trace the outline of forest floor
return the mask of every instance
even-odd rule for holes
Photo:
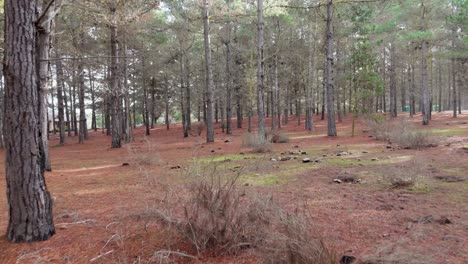
[[[287,210],[306,206],[310,212],[314,229],[339,255],[351,255],[369,263],[468,263],[468,153],[462,149],[468,145],[468,111],[453,119],[450,112],[435,113],[430,126],[423,128],[430,130],[443,141],[436,146],[419,150],[402,149],[371,137],[357,121],[356,136],[350,137],[351,121],[349,117],[337,124],[338,138],[326,137],[326,121],[315,120],[316,131],[308,133],[294,120],[282,129],[290,138],[290,143],[274,144],[272,153],[255,154],[242,147],[242,139],[247,129],[233,129],[233,135],[227,136],[216,126],[215,144],[205,144],[205,133],[183,139],[181,125],[172,125],[168,132],[163,125],[151,129],[151,136],[145,137],[143,128],[137,128],[135,142],[120,149],[110,149],[110,138],[100,132],[90,132],[90,139],[80,146],[76,137],[68,138],[65,146],[59,146],[57,135],[50,137],[50,152],[53,171],[46,173],[47,184],[55,202],[54,217],[57,233],[49,241],[27,244],[14,244],[7,242],[4,236],[0,239],[0,263],[150,263],[154,253],[160,250],[178,250],[194,254],[193,249],[180,235],[162,226],[154,213],[164,196],[163,183],[182,194],[187,189],[183,178],[189,176],[194,162],[225,162],[231,167],[241,165],[252,169],[240,179],[243,188],[272,196],[279,205]],[[223,257],[201,256],[200,263],[257,263],[255,250],[246,250],[237,255]],[[0,154],[0,202],[0,232],[4,234],[7,227],[7,205],[5,191],[4,150]],[[385,176],[390,173],[419,173],[418,183],[410,188],[390,188]],[[300,155],[298,160],[272,162],[270,158],[280,156],[282,152],[296,151],[305,150],[308,155]],[[352,175],[360,179],[360,183],[334,183],[334,179],[341,175]],[[302,163],[303,157],[320,158],[320,163]],[[412,120],[420,127],[421,115]],[[340,156],[335,155],[341,151],[347,152]]]

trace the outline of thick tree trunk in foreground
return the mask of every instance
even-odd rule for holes
[[[264,42],[263,29],[264,25],[263,18],[263,0],[257,0],[257,61],[257,102],[258,124],[258,135],[265,137],[265,125],[264,102],[264,48],[263,50]]]
[[[328,0],[327,5],[327,22],[326,45],[326,55],[325,80],[326,89],[327,97],[327,108],[328,130],[328,136],[336,136],[337,134],[335,122],[334,101],[334,93],[333,72],[334,68],[333,47],[333,0]]]
[[[214,93],[213,91],[214,87],[213,75],[212,64],[212,60],[210,44],[210,31],[208,9],[208,4],[207,0],[203,0],[203,11],[204,33],[205,59],[206,73],[206,100],[207,104],[206,115],[206,120],[207,134],[206,138],[208,143],[210,142],[214,142],[214,113],[213,109]]]
[[[6,100],[4,110],[4,130],[6,150],[6,169],[7,191],[9,218],[7,232],[7,239],[13,242],[26,242],[46,240],[52,236],[55,232],[52,213],[52,201],[46,186],[44,175],[44,155],[41,143],[39,120],[40,105],[38,92],[37,59],[32,51],[36,50],[36,20],[37,2],[26,0],[6,0],[5,5],[5,43],[4,74],[6,82],[5,97],[13,100]]]

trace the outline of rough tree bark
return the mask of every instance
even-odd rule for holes
[[[396,76],[396,58],[395,49],[395,45],[392,41],[392,43],[390,43],[390,57],[391,55],[390,61],[391,59],[390,67],[389,72],[390,70],[390,116],[393,118],[397,117],[397,87],[396,81],[397,83]]]
[[[111,120],[112,137],[111,148],[121,148],[121,122],[120,118],[121,104],[119,86],[119,80],[118,65],[119,61],[118,56],[118,40],[117,25],[116,8],[116,4],[115,0],[110,0],[110,10],[111,18],[110,31],[111,53],[110,78],[110,86]]]
[[[5,39],[4,74],[6,82],[5,97],[13,100],[6,100],[4,108],[4,129],[6,152],[6,171],[8,210],[9,214],[7,233],[7,239],[13,242],[28,242],[46,240],[52,236],[55,232],[53,221],[51,196],[47,189],[44,176],[44,150],[42,145],[40,119],[41,106],[39,91],[40,85],[38,73],[40,55],[36,57],[34,52],[39,44],[37,37],[38,30],[36,26],[38,6],[37,1],[21,0],[5,0]]]
[[[327,97],[327,107],[328,129],[327,136],[337,136],[336,126],[335,122],[334,101],[334,82],[333,77],[334,63],[333,52],[334,54],[333,43],[334,39],[333,26],[333,0],[327,0],[327,16],[326,41],[326,63],[324,81],[325,81]]]
[[[58,109],[59,131],[60,145],[63,145],[65,142],[65,125],[64,104],[64,95],[63,97],[64,89],[64,75],[62,62],[60,59],[55,62],[56,69],[57,81],[57,89]],[[55,53],[58,59],[60,56],[57,51],[57,48]]]
[[[212,64],[212,60],[210,44],[210,32],[208,9],[208,0],[203,0],[203,12],[204,34],[205,57],[206,77],[206,100],[207,104],[206,115],[206,121],[207,133],[206,140],[207,138],[207,143],[214,142],[214,113],[213,109],[214,105],[214,91],[213,93],[214,86]]]
[[[256,53],[257,59],[257,103],[258,125],[258,134],[263,137],[265,137],[265,124],[264,101],[264,39],[263,32],[264,28],[263,15],[263,0],[257,0],[257,55]]]
[[[430,117],[430,99],[431,99],[429,87],[428,82],[427,56],[428,47],[428,44],[425,40],[422,42],[421,53],[422,51],[421,70],[422,77],[421,82],[422,87],[423,113],[423,120],[422,124],[425,125],[429,125]]]
[[[49,171],[51,170],[51,166],[49,158],[48,139],[48,107],[47,96],[50,88],[49,75],[49,62],[51,42],[52,21],[56,13],[59,9],[60,3],[57,4],[52,1],[40,1],[36,7],[41,14],[36,23],[37,40],[35,49],[37,57],[38,82],[39,96],[39,112],[41,127],[40,131],[41,133],[41,146],[43,149],[43,165],[45,170]]]
[[[231,99],[232,95],[231,88],[231,77],[230,64],[231,58],[230,60],[231,54],[230,50],[231,27],[230,22],[228,22],[227,27],[227,35],[225,43],[224,43],[226,47],[226,134],[230,135],[231,133],[232,135],[232,114]]]

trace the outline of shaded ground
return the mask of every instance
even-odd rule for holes
[[[136,142],[121,149],[110,149],[110,138],[100,132],[90,132],[91,139],[83,145],[77,145],[77,138],[69,138],[65,147],[57,146],[58,140],[54,135],[50,141],[53,172],[46,173],[47,183],[55,201],[54,214],[57,232],[49,241],[30,244],[12,244],[0,238],[0,263],[150,263],[154,252],[161,250],[179,250],[191,252],[190,246],[174,233],[163,228],[152,213],[164,195],[161,191],[161,182],[169,182],[172,188],[183,192],[183,183],[194,163],[221,162],[225,170],[242,166],[250,169],[241,178],[241,182],[247,189],[272,196],[282,207],[292,210],[298,206],[305,206],[310,210],[315,228],[329,245],[340,254],[352,255],[372,263],[468,263],[468,153],[461,148],[468,145],[468,112],[455,119],[448,113],[434,114],[432,124],[427,128],[444,141],[439,146],[420,150],[406,150],[371,138],[358,123],[357,136],[350,138],[351,120],[346,119],[337,126],[339,138],[326,138],[326,122],[316,119],[316,132],[307,133],[293,121],[282,130],[292,139],[288,144],[274,144],[274,152],[266,154],[253,154],[241,147],[242,135],[247,131],[235,129],[232,136],[223,135],[218,125],[215,144],[204,144],[204,137],[192,136],[183,140],[181,127],[174,125],[169,132],[162,125],[152,129],[150,137],[145,138],[143,129],[137,129]],[[417,184],[410,188],[391,189],[387,178],[389,174],[419,173]],[[202,263],[256,263],[255,252],[246,251],[239,256],[216,258],[206,256],[201,259]],[[7,222],[6,195],[0,195],[0,232],[5,233]],[[270,159],[300,150],[305,151],[307,155],[295,154],[299,159],[273,163]],[[355,184],[333,183],[334,178],[350,174],[361,181]],[[5,193],[4,156],[2,151],[0,159],[0,193]],[[304,156],[321,162],[302,163]],[[348,152],[338,157],[337,152]],[[131,166],[121,166],[128,161]],[[420,122],[420,115],[413,120]]]

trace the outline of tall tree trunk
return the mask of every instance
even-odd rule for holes
[[[185,102],[186,112],[185,116],[186,120],[186,128],[189,132],[191,130],[191,126],[192,120],[191,116],[192,112],[191,103],[190,76],[190,72],[189,65],[188,56],[185,56],[186,61],[185,64],[185,69],[186,67],[185,74],[185,80],[186,78],[185,85],[185,94],[186,104]]]
[[[93,129],[96,133],[97,129],[96,110],[96,98],[95,89],[94,85],[92,68],[90,66],[88,69],[88,74],[90,87],[91,97],[91,106],[92,114],[91,129]]]
[[[232,94],[231,89],[231,76],[230,65],[231,57],[230,46],[231,30],[230,23],[228,23],[227,28],[228,33],[227,34],[227,41],[225,42],[226,50],[226,134],[230,135],[231,133],[232,135],[232,120],[231,95]]]
[[[49,88],[49,66],[51,31],[52,30],[51,23],[52,23],[51,19],[46,19],[42,21],[38,21],[36,32],[37,32],[37,40],[35,49],[37,53],[38,80],[39,98],[39,113],[41,128],[40,127],[41,143],[40,143],[43,153],[43,164],[45,170],[50,171],[51,167],[49,156],[48,135],[49,135],[48,122],[48,103],[47,99]],[[46,0],[42,5],[36,6],[39,8],[46,9]],[[49,13],[49,11],[44,10],[43,12]],[[14,97],[5,97],[9,99]]]
[[[264,35],[263,8],[263,0],[257,0],[257,55],[257,98],[258,130],[258,134],[263,137],[265,137],[265,125],[264,102]]]
[[[208,0],[203,0],[203,11],[204,33],[205,59],[206,75],[206,100],[207,104],[206,119],[207,134],[206,137],[207,143],[214,142],[214,126],[213,122],[214,116],[213,106],[214,100],[214,86],[212,64],[212,60],[210,44],[210,31],[208,9]]]
[[[455,65],[456,63],[454,58],[452,58],[451,61],[451,73],[452,82],[451,80],[452,86],[452,101],[453,113],[453,117],[457,118],[457,102],[458,104],[457,95],[457,91],[456,72],[456,67]]]
[[[43,80],[39,80],[44,72],[40,72],[41,65],[49,62],[40,60],[48,57],[40,52],[49,52],[42,48],[37,57],[33,51],[45,44],[45,39],[37,38],[38,31],[47,30],[51,26],[37,21],[38,1],[20,0],[5,0],[5,39],[4,74],[6,82],[5,93],[5,98],[15,98],[15,100],[5,100],[4,111],[4,130],[6,153],[6,160],[5,165],[6,171],[8,211],[9,215],[7,234],[7,239],[13,242],[27,242],[47,240],[55,233],[52,212],[52,201],[51,196],[47,189],[44,176],[45,162],[44,147],[41,136],[41,130],[45,127],[40,125],[41,112],[44,111],[41,104],[40,85]]]
[[[334,39],[333,24],[333,0],[327,0],[327,16],[326,51],[326,61],[325,74],[324,78],[326,87],[327,95],[327,107],[328,129],[327,136],[337,136],[335,121],[334,102],[334,79],[333,81],[334,61],[333,55],[334,51],[333,44]]]
[[[429,125],[430,117],[430,103],[431,97],[428,82],[428,74],[427,59],[428,45],[427,41],[423,40],[422,45],[421,51],[422,53],[421,69],[422,73],[422,82],[421,82],[423,94],[422,93],[423,105],[423,125]]]
[[[145,58],[143,55],[141,59],[142,63],[142,71],[141,69],[142,75],[142,82],[144,94],[142,95],[144,96],[143,103],[143,112],[145,127],[146,136],[150,136],[150,124],[148,96],[148,89],[146,81],[146,69]]]
[[[65,126],[64,105],[64,98],[63,94],[64,82],[64,75],[62,61],[58,59],[55,64],[56,65],[57,83],[57,88],[58,110],[58,119],[59,121],[58,125],[59,127],[60,145],[63,145],[65,142]],[[60,58],[60,56],[56,50],[56,54],[57,58]]]
[[[393,42],[391,43],[390,44],[390,57],[391,55],[390,61],[391,59],[390,68],[390,116],[393,118],[397,117],[397,89],[396,64],[395,43]]]
[[[314,100],[313,95],[313,88],[315,77],[314,75],[315,71],[315,49],[316,51],[315,45],[316,41],[315,41],[317,25],[316,20],[316,15],[314,15],[314,31],[309,24],[309,43],[308,66],[308,71],[306,89],[306,112],[305,129],[312,132],[314,128],[313,117]]]
[[[169,130],[170,128],[169,111],[169,84],[166,77],[165,78],[165,119],[166,129]]]
[[[120,120],[121,104],[121,94],[119,82],[119,75],[118,71],[119,67],[118,50],[118,37],[117,28],[116,5],[116,0],[110,0],[110,8],[111,20],[110,31],[111,53],[110,82],[111,90],[110,88],[111,114],[111,123],[112,135],[111,148],[121,148],[121,124]]]
[[[4,113],[4,111],[3,113],[5,99],[4,98],[4,89],[3,74],[4,73],[0,72],[0,109],[3,109],[1,110],[0,111],[0,149],[4,149],[5,146],[3,129]]]
[[[79,108],[80,112],[79,129],[79,142],[80,144],[84,143],[84,139],[88,139],[87,121],[86,117],[85,104],[85,88],[83,62],[80,60],[78,65],[79,79],[78,87],[79,93]]]

